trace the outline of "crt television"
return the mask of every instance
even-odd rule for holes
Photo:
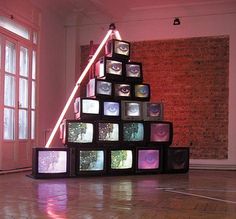
[[[122,100],[131,99],[132,97],[132,88],[131,84],[125,83],[114,83],[113,87],[114,89],[114,99],[118,99]]]
[[[164,151],[164,172],[167,173],[184,173],[188,172],[189,168],[189,147],[171,146],[172,147],[165,148]]]
[[[116,147],[110,148],[110,150],[108,150],[108,173],[111,175],[130,174],[134,173],[135,162],[135,158],[134,149],[131,147],[121,146]]]
[[[149,139],[149,143],[150,142],[161,145],[169,146],[172,144],[173,136],[173,126],[172,122],[166,121],[148,121],[150,122],[146,122],[147,128],[147,137],[145,138]]]
[[[107,98],[112,98],[113,90],[112,82],[100,79],[92,78],[94,79],[90,79],[86,87],[86,95],[87,97],[91,97],[100,99]]]
[[[146,121],[162,121],[164,118],[164,110],[163,103],[159,102],[144,102],[143,105],[143,120]]]
[[[56,148],[42,148],[36,147],[38,148],[33,148],[32,159],[32,176],[35,178],[50,178],[69,177],[70,175],[70,157],[69,148],[60,147]]]
[[[129,60],[130,58],[130,43],[126,41],[114,39],[112,39],[107,42],[105,46],[105,55],[108,57],[117,58],[123,60]]]
[[[142,83],[143,79],[142,64],[143,63],[135,62],[128,62],[126,63],[125,64],[125,68],[124,66],[125,74],[125,81],[128,82],[138,83]]]
[[[123,81],[123,65],[122,61],[112,58],[107,57],[103,57],[96,63],[95,68],[95,74],[96,78],[104,79],[108,80]]]
[[[121,116],[122,120],[138,120],[138,121],[143,119],[142,112],[142,101],[124,100],[122,100],[121,103]]]
[[[163,165],[163,147],[161,146],[147,144],[147,145],[141,147],[137,147],[136,150],[136,167],[135,169],[136,173],[144,174],[145,173],[161,173],[162,171]]]
[[[65,124],[66,130],[65,143],[66,145],[70,144],[71,145],[76,144],[74,145],[81,144],[85,144],[94,143],[95,129],[95,123],[90,121],[80,120],[66,120],[66,126]]]
[[[105,100],[101,102],[101,108],[102,106],[101,113],[101,119],[119,119],[121,116],[121,103],[118,99],[117,101],[115,100]]]
[[[134,84],[133,93],[133,95],[134,99],[142,101],[149,101],[151,96],[150,87],[150,86],[151,85],[147,84],[141,83],[143,84]]]
[[[83,148],[77,148],[76,153],[76,174],[77,176],[84,175],[102,175],[106,174],[106,158],[107,160],[106,150],[103,148],[99,147],[95,145],[89,145],[88,147],[81,149]]]
[[[122,141],[127,143],[131,142],[140,143],[144,143],[145,139],[145,124],[141,121],[124,121],[122,124],[122,132],[123,130],[122,137]]]
[[[99,118],[100,116],[100,102],[98,99],[90,98],[79,97],[75,99],[74,106],[74,111],[76,119],[88,119]]]

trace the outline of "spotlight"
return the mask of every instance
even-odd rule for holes
[[[114,23],[111,23],[109,26],[109,30],[115,30],[116,28]]]
[[[177,16],[174,20],[173,25],[180,25],[180,23],[181,23],[179,18]]]

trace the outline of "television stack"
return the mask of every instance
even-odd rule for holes
[[[61,177],[70,177],[98,175],[148,174],[169,173],[186,173],[189,168],[189,147],[176,147],[172,146],[173,134],[173,126],[172,122],[164,120],[164,108],[162,102],[154,102],[150,101],[151,95],[151,89],[149,84],[143,82],[143,76],[142,63],[130,61],[130,43],[122,40],[112,39],[107,42],[105,49],[105,55],[98,60],[95,66],[94,78],[90,79],[86,87],[86,97],[75,97],[74,106],[75,119],[71,120],[64,120],[60,127],[60,137],[66,148],[35,148],[33,155],[34,163],[32,175],[36,178]]]

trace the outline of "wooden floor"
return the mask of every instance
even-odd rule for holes
[[[0,219],[29,219],[34,218],[67,219],[75,219],[79,218],[90,219],[105,219],[128,218],[137,219],[141,218],[148,219],[236,219],[236,171],[219,171],[193,170],[186,174],[168,174],[132,176],[97,177],[37,180],[27,177],[28,172],[0,175]]]

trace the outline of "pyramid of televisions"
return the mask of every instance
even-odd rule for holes
[[[189,165],[189,148],[185,147],[171,147],[173,135],[173,123],[168,121],[163,121],[163,103],[153,102],[150,101],[151,92],[150,85],[143,82],[142,63],[130,61],[130,42],[113,39],[108,41],[105,47],[105,56],[98,61],[95,66],[95,77],[90,79],[86,87],[86,97],[80,97],[76,98],[74,104],[75,120],[64,120],[60,127],[60,136],[66,148],[35,149],[32,157],[38,161],[33,161],[33,176],[37,178],[54,177],[72,177],[90,175],[110,175],[133,174],[168,173],[172,172],[177,173],[183,173],[188,171]]]

